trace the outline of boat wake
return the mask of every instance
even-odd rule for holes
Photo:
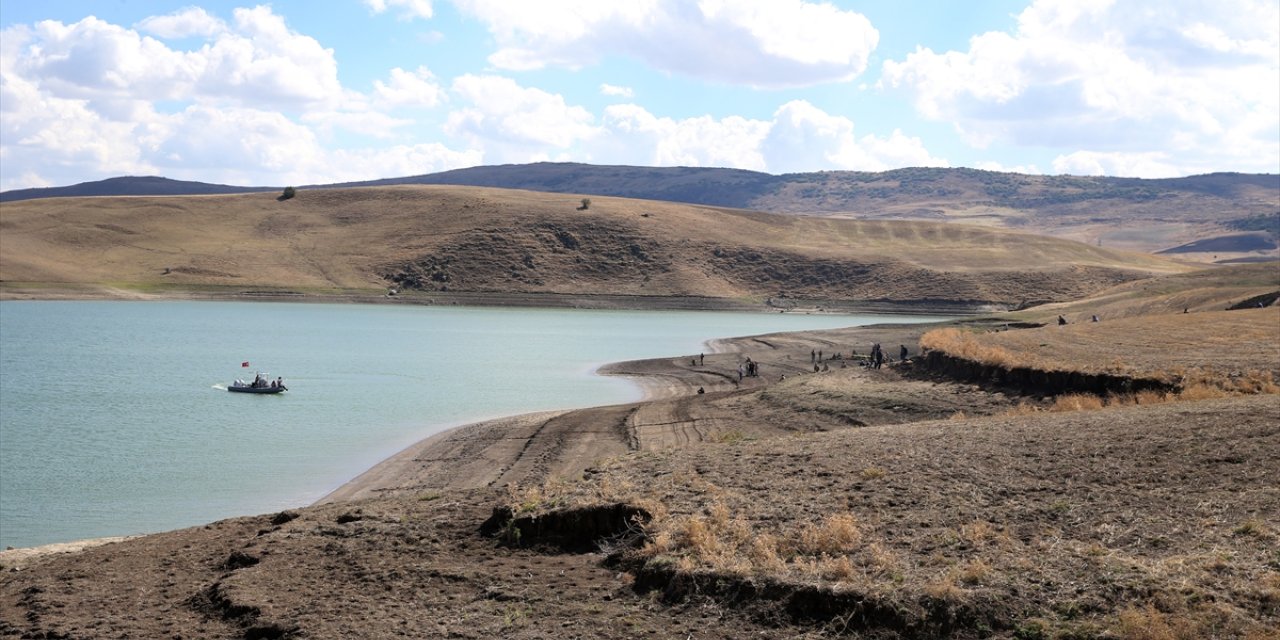
[[[223,390],[223,391],[227,390],[227,386],[224,384],[216,383],[212,385],[212,389]]]

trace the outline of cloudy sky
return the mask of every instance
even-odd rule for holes
[[[477,165],[554,161],[641,165],[734,167],[776,173],[840,169],[879,170],[910,166],[961,166],[1032,173],[1166,177],[1220,171],[1280,173],[1280,4],[1272,0],[1010,0],[956,1],[667,0],[279,0],[266,4],[204,0],[0,0],[0,189],[64,185],[122,175],[154,175],[227,184],[277,186],[415,175]]]

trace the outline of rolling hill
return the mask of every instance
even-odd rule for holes
[[[164,195],[194,195],[225,194],[276,191],[276,187],[245,187],[190,181],[183,181],[154,176],[128,176],[83,183],[65,187],[34,188],[13,190],[0,192],[0,202],[9,202],[33,199],[57,197],[68,197]]]
[[[9,296],[32,290],[237,293],[274,292],[383,294],[389,287],[420,296],[494,295],[656,297],[695,297],[788,307],[802,303],[893,304],[955,309],[999,309],[1080,298],[1132,279],[1191,270],[1186,264],[1154,256],[985,227],[919,221],[859,220],[773,214],[664,202],[598,197],[583,211],[577,196],[491,188],[406,185],[298,191],[298,197],[282,201],[267,193],[218,196],[39,199],[5,203],[0,212],[0,287]]]
[[[570,163],[537,163],[521,165],[482,166],[423,175],[332,185],[309,185],[305,189],[421,184],[475,186],[657,200],[795,214],[807,214],[864,219],[899,219],[978,224],[1067,238],[1099,246],[1149,252],[1176,249],[1182,259],[1211,262],[1280,258],[1280,176],[1223,173],[1168,179],[1026,175],[959,168],[911,168],[880,172],[836,171],[777,175],[743,170],[718,168],[607,166]],[[3,192],[0,201],[59,196],[106,195],[166,195],[271,190],[167,181],[162,178],[119,178],[69,187]]]

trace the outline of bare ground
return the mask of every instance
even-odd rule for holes
[[[1265,395],[1064,413],[1024,410],[1041,399],[920,374],[904,362],[870,370],[851,357],[879,341],[894,355],[929,327],[876,327],[726,340],[700,363],[694,355],[616,365],[613,374],[649,376],[653,399],[642,403],[518,417],[461,428],[411,448],[312,508],[241,518],[59,554],[0,554],[0,636],[36,638],[328,638],[332,637],[585,638],[971,637],[1270,638],[1280,632],[1280,396]],[[748,356],[761,365],[761,377],[738,380],[737,367]],[[815,374],[810,352],[826,355]]]

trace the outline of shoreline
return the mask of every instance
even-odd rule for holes
[[[710,339],[702,360],[685,355],[609,363],[597,369],[598,375],[625,376],[641,388],[643,398],[631,403],[520,414],[456,426],[415,443],[385,459],[318,500],[311,506],[354,501],[392,493],[423,492],[538,484],[555,477],[575,477],[600,460],[642,450],[657,449],[705,438],[688,404],[764,388],[787,378],[811,373],[808,351],[817,348],[834,354],[843,344],[908,341],[940,323],[867,325]],[[746,357],[755,360],[766,373],[757,377],[736,378],[737,367]]]
[[[479,444],[507,441],[528,443],[546,436],[541,433],[558,418],[606,413],[633,413],[639,408],[695,396],[700,387],[714,393],[767,386],[771,377],[748,379],[739,385],[722,371],[712,372],[714,368],[733,370],[750,342],[764,342],[762,336],[788,336],[788,340],[810,341],[817,334],[883,327],[906,327],[915,326],[889,324],[709,339],[705,343],[706,366],[685,366],[688,355],[606,363],[595,370],[596,375],[627,377],[642,393],[637,401],[616,405],[532,412],[499,417],[453,426],[412,444],[371,466],[314,502],[296,508],[362,500],[395,491],[493,487],[504,479],[521,478],[520,473],[511,473],[516,464],[508,459],[517,454],[508,447],[489,447],[484,455],[468,457]],[[278,301],[323,303],[424,304],[391,298],[354,299],[349,297],[293,297],[271,300],[256,296],[169,296],[121,297],[105,293],[101,296],[19,298],[24,300],[215,301]],[[98,546],[164,532],[82,539],[0,550],[0,565],[23,566],[47,556],[76,552]],[[634,437],[621,448],[590,439],[576,444],[570,467],[584,468],[601,453],[620,455],[634,449]],[[863,309],[849,311],[826,308],[813,313],[836,314],[855,313],[913,315],[905,310]],[[674,311],[679,310],[744,311],[734,307],[683,309],[678,305],[660,308],[645,306],[630,310]],[[571,434],[562,427],[556,432],[561,438]],[[917,309],[915,315],[937,315]],[[804,373],[804,367],[790,367],[796,373]],[[580,420],[567,420],[568,424],[581,426]],[[611,307],[571,306],[575,308],[607,308]],[[0,300],[15,300],[0,294]],[[527,306],[494,304],[484,306]],[[789,313],[810,313],[796,309]],[[777,311],[755,307],[762,312]]]
[[[778,299],[757,300],[689,295],[652,295],[565,293],[478,292],[407,292],[394,295],[365,291],[309,292],[285,290],[176,290],[151,293],[121,288],[80,285],[61,287],[37,287],[25,288],[8,283],[0,283],[0,301],[176,301],[275,302],[337,304],[400,304],[424,306],[453,306],[658,311],[722,311],[805,314],[864,314],[977,316],[1011,310],[1004,304],[973,301],[856,300]]]

